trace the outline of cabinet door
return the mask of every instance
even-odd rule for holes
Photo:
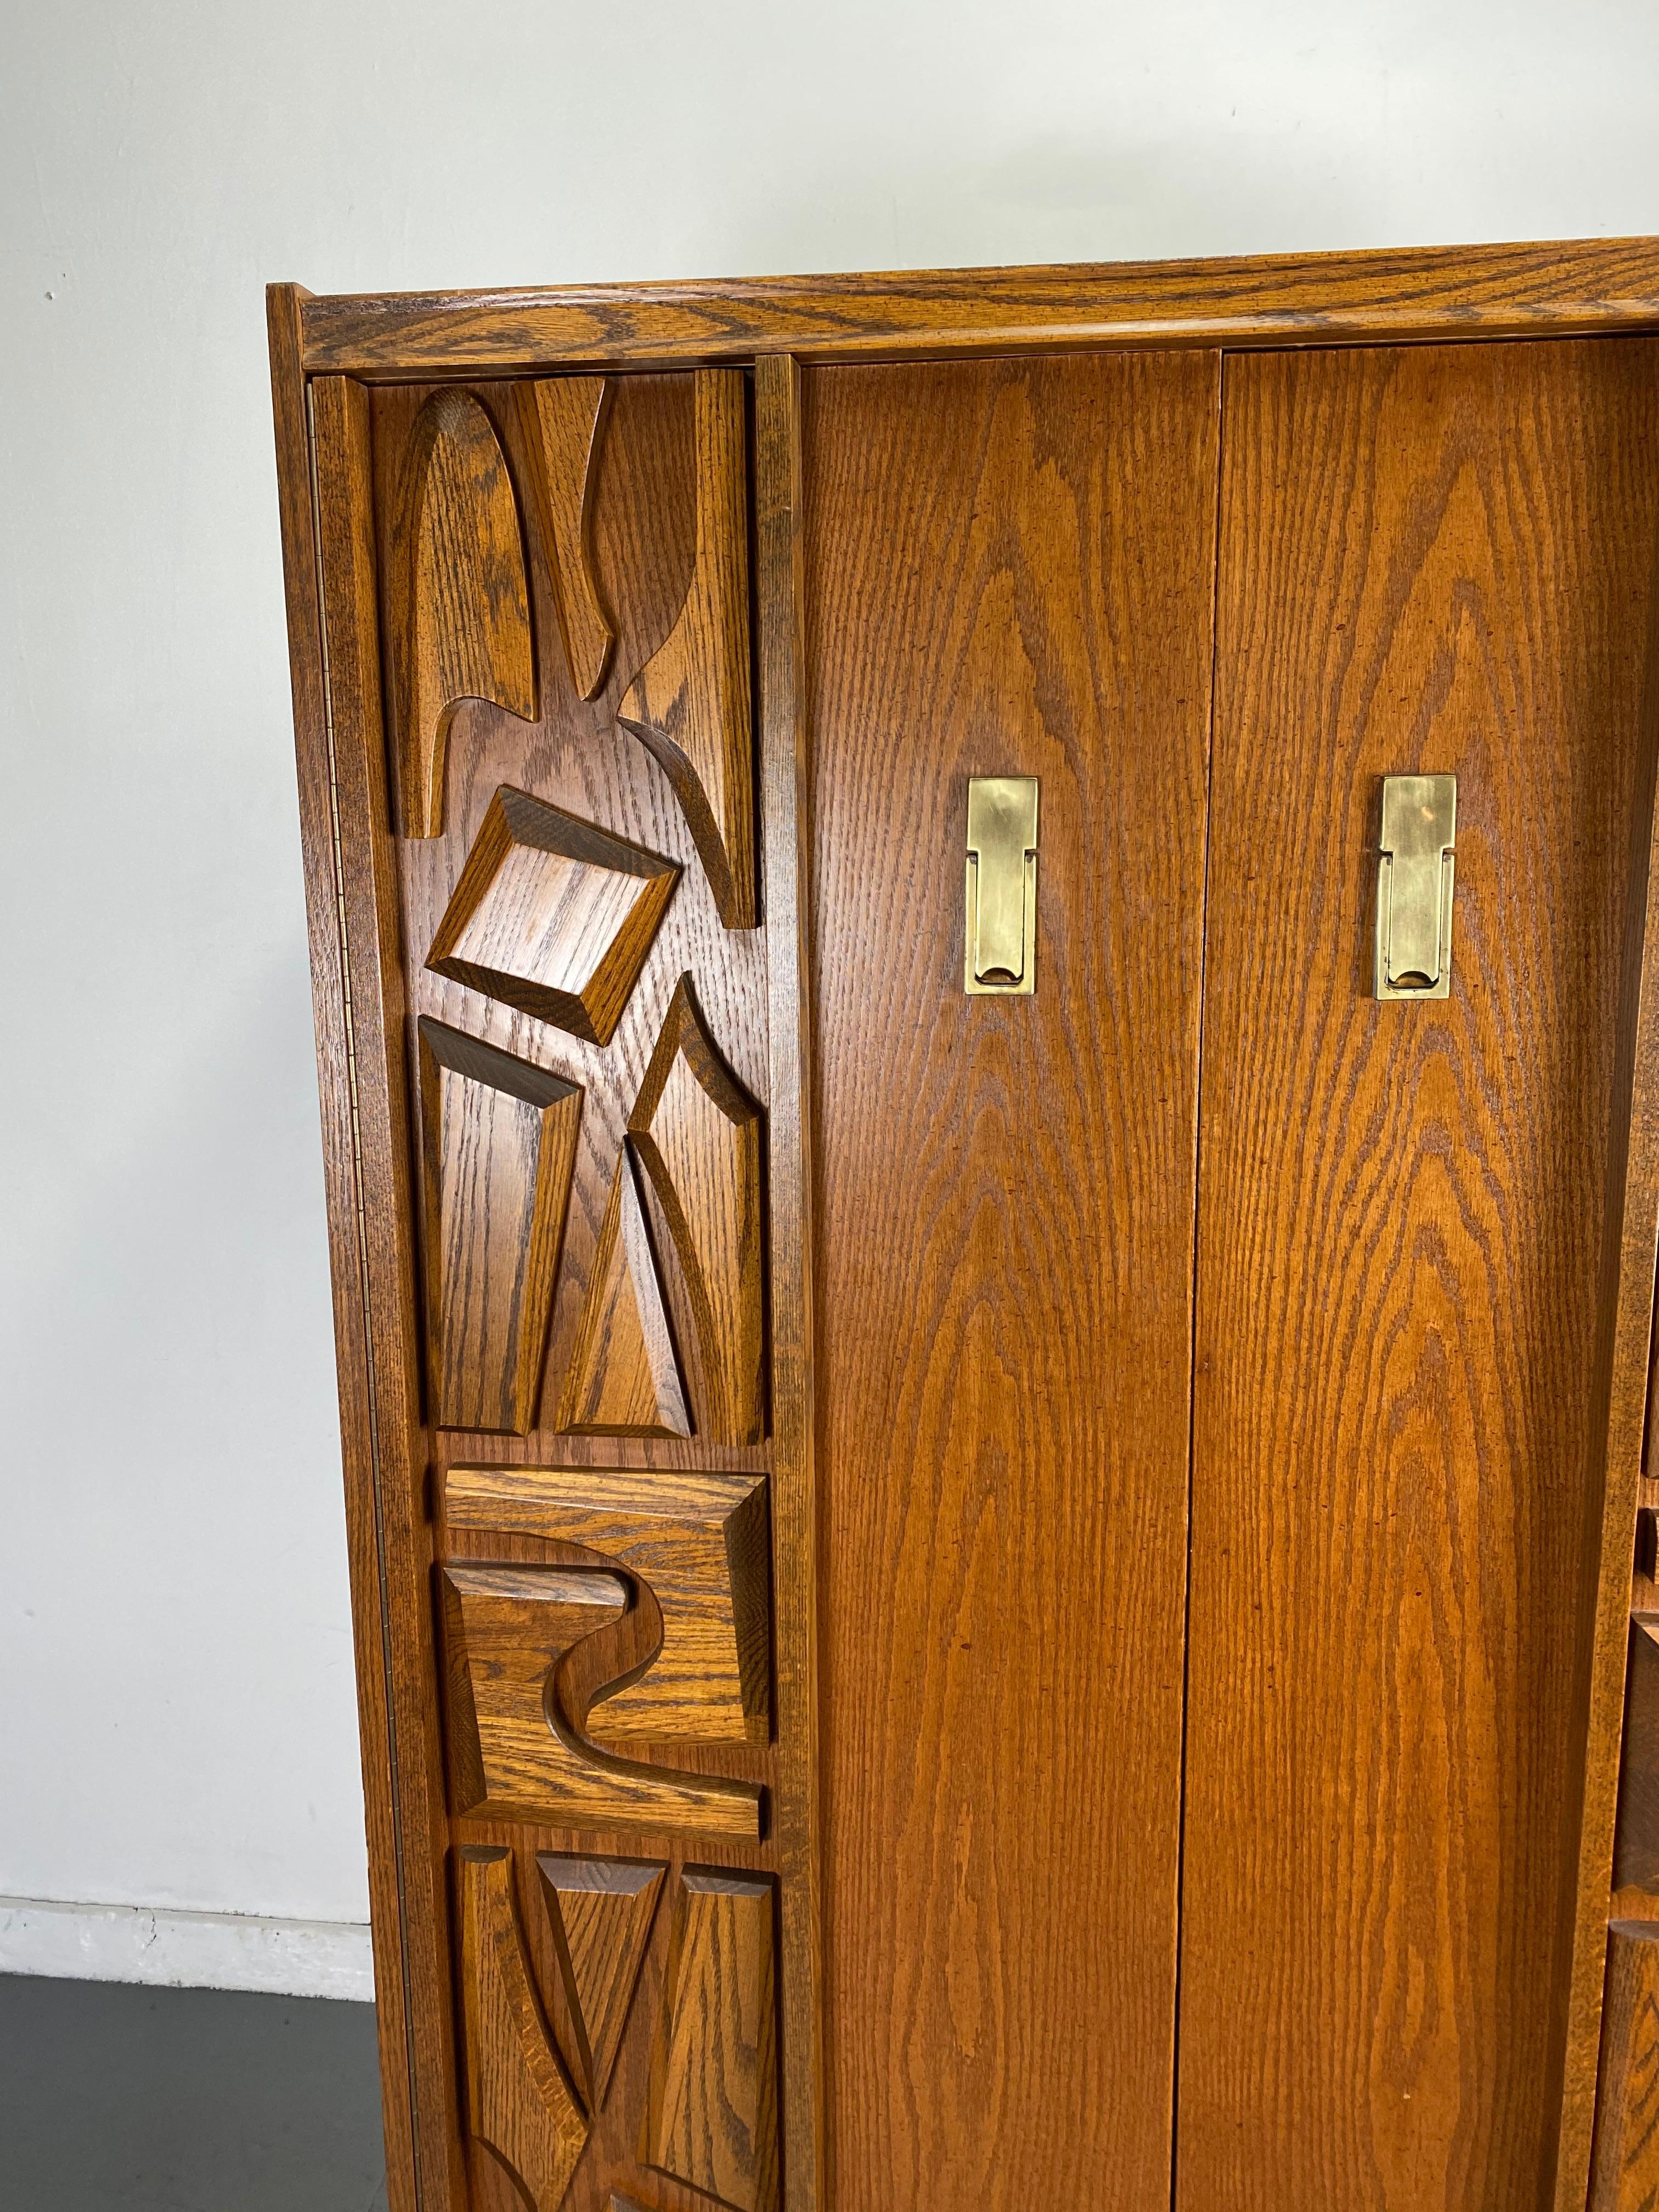
[[[1601,1476],[1593,1397],[1615,1085],[1614,1049],[1659,520],[1659,346],[1636,339],[1236,356],[1225,370],[1200,1176],[1177,2201],[1188,2212],[1457,2212],[1538,2205],[1551,2180],[1563,1997],[1577,1873],[1577,1644],[1593,1594]],[[1379,1004],[1370,983],[1381,777],[1401,773],[1457,776],[1455,919],[1448,999]]]
[[[852,2212],[1071,2204],[1136,2212],[1168,2202],[1176,1955],[1199,994],[1219,360],[1196,353],[812,370],[805,393],[806,596],[814,846],[826,2055],[833,2202]],[[969,776],[1036,777],[1039,788],[1034,992],[964,994],[964,851]]]

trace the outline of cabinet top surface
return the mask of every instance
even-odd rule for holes
[[[809,362],[937,356],[965,351],[1060,350],[1093,344],[1259,346],[1625,331],[1659,326],[1659,239],[1635,238],[1175,261],[663,282],[403,294],[313,295],[297,288],[306,370],[388,379],[521,373],[568,365],[635,368],[750,360],[762,351],[789,351]]]

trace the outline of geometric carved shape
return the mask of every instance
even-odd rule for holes
[[[593,699],[603,683],[615,637],[592,573],[589,541],[591,507],[598,451],[611,392],[611,380],[605,378],[565,377],[521,383],[515,396],[524,442],[532,461],[531,476],[567,661],[574,687],[583,699]]]
[[[452,1765],[456,1811],[537,1803],[550,1745],[556,1750],[545,1711],[549,1676],[564,1654],[596,1629],[620,1619],[628,1605],[626,1588],[616,1575],[587,1570],[454,1562],[442,1574],[451,1726]]]
[[[590,1042],[608,1045],[682,872],[678,865],[510,787],[503,786],[490,803],[428,954],[428,968]]]
[[[695,372],[697,550],[686,601],[669,638],[634,678],[617,719],[648,748],[671,781],[706,872],[720,919],[727,928],[752,928],[757,921],[749,659],[744,377],[739,370],[704,369]]]
[[[609,2084],[645,1952],[665,1869],[661,1863],[574,1856],[540,1853],[538,1861],[591,2112],[599,2111]]]
[[[684,1437],[691,1433],[690,1419],[638,1188],[632,1152],[625,1139],[600,1233],[556,1425],[563,1431],[586,1433]]]
[[[628,1125],[669,1225],[696,1326],[703,1431],[716,1444],[747,1444],[762,1440],[764,1418],[761,1215],[761,1110],[738,1084],[702,1026],[686,975],[677,988]]]
[[[661,1613],[661,1641],[655,1656],[623,1686],[595,1698],[580,1723],[585,1739],[606,1744],[647,1741],[765,1742],[769,1738],[769,1582],[766,1480],[763,1474],[677,1471],[568,1470],[517,1466],[450,1468],[445,1508],[452,1528],[486,1528],[575,1543],[614,1560],[646,1584]]]
[[[653,2059],[644,2161],[743,2212],[775,2212],[779,2203],[776,2051],[772,1884],[763,1878],[688,1867],[682,1874],[672,1932],[663,2014]]]
[[[419,1022],[422,1149],[426,1182],[428,1311],[438,1423],[446,1427],[524,1433],[533,1419],[584,1097],[579,1086],[423,1016]]]
[[[717,1777],[696,1777],[617,1759],[585,1741],[562,1706],[556,1682],[573,1655],[623,1627],[628,1593],[619,1577],[601,1571],[453,1562],[442,1570],[451,1773],[455,1812],[593,1829],[637,1826],[659,1832],[678,1829],[749,1841],[760,1832],[761,1790],[753,1784]],[[628,1671],[625,1659],[604,1679]]]
[[[1613,1880],[1613,1888],[1632,1887],[1659,1893],[1659,1646],[1655,1640],[1659,1626],[1641,1617],[1632,1620],[1629,1639],[1628,1668]]]
[[[462,389],[435,392],[421,409],[411,434],[394,525],[394,639],[398,644],[401,823],[404,836],[431,837],[442,830],[447,738],[455,708],[465,698],[490,702],[527,721],[537,717],[535,676],[520,526],[507,465],[489,417],[477,401]]]
[[[511,1854],[501,1847],[464,1845],[458,1850],[468,2130],[501,2163],[535,2212],[557,2212],[586,2140],[587,2130],[550,2037],[527,1965],[514,1889]]]
[[[1659,1925],[1616,1921],[1609,1926],[1607,1974],[1595,2130],[1595,2172],[1589,2199],[1590,2212],[1650,2212],[1659,2202]]]

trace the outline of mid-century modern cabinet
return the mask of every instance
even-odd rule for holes
[[[1659,1467],[1644,1474],[1659,1176],[1659,883],[1652,865],[1659,701],[1659,244],[1642,241],[1212,264],[363,298],[270,293],[274,390],[325,1138],[392,2204],[412,2212],[1582,2212],[1659,2202]]]

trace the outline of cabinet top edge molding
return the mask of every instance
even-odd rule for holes
[[[305,370],[381,380],[510,374],[566,367],[666,367],[750,360],[758,353],[788,350],[807,362],[896,359],[972,352],[1064,350],[1086,346],[1263,346],[1583,334],[1659,328],[1659,238],[1630,238],[1167,261],[394,294],[319,295],[289,287],[300,309]]]

